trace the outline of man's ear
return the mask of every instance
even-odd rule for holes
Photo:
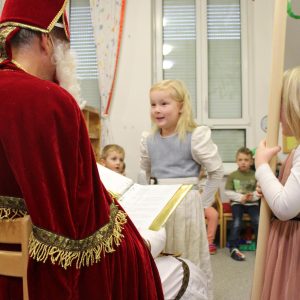
[[[49,35],[49,34],[42,33],[40,37],[40,45],[41,51],[48,55],[53,53],[53,48],[54,46]]]

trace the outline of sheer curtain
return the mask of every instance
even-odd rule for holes
[[[99,74],[98,78],[99,84],[102,119],[102,140],[101,145],[102,147],[111,142],[111,137],[109,133],[109,117],[110,107],[112,99],[115,79],[116,77],[119,53],[120,49],[126,0],[90,0],[91,13],[96,47],[98,72]]]

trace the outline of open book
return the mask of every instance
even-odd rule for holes
[[[132,221],[138,229],[144,229],[159,230],[165,223],[169,217],[183,199],[187,193],[192,187],[192,185],[183,185],[179,184],[165,185],[143,185],[135,183],[129,178],[119,174],[109,169],[97,164],[101,180],[107,190],[115,196],[124,209],[128,214]]]

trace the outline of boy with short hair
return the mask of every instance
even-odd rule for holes
[[[124,161],[125,157],[125,153],[124,149],[120,146],[116,144],[108,144],[101,150],[100,164],[120,174],[125,175],[125,165]]]
[[[236,162],[238,166],[238,169],[230,174],[227,179],[225,187],[225,191],[226,195],[230,200],[232,211],[232,215],[233,219],[230,234],[229,241],[230,255],[234,260],[241,261],[245,261],[245,256],[238,248],[240,232],[243,224],[242,218],[244,213],[248,213],[251,219],[251,223],[254,230],[255,238],[257,238],[259,217],[259,198],[255,190],[256,186],[255,171],[251,169],[253,162],[253,158],[251,150],[245,147],[241,147],[236,154]]]

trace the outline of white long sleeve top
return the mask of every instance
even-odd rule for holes
[[[146,172],[147,177],[155,175],[152,171],[158,166],[160,170],[160,174],[167,174],[167,178],[184,178],[192,176],[186,174],[186,166],[193,164],[198,167],[198,172],[194,171],[192,174],[198,179],[200,167],[201,166],[205,167],[208,175],[205,187],[201,196],[204,208],[212,205],[215,199],[214,196],[218,188],[223,177],[223,165],[217,147],[213,142],[211,138],[211,131],[209,127],[205,126],[198,126],[192,133],[187,135],[186,141],[180,144],[177,136],[172,136],[165,138],[160,138],[150,150],[149,150],[148,139],[154,136],[145,132],[143,133],[140,146],[141,153],[140,168]],[[159,153],[156,151],[162,151]]]
[[[270,167],[267,163],[263,164],[257,168],[255,177],[258,181],[260,185],[265,198],[269,206],[277,218],[281,220],[288,220],[293,218],[297,216],[300,212],[300,146],[298,146],[294,154],[291,172],[284,186],[282,185],[273,173]]]

